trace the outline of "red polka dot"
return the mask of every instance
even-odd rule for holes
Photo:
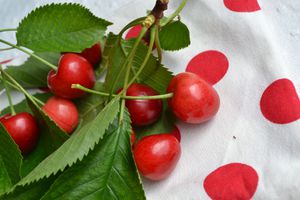
[[[126,40],[133,38],[137,38],[138,37],[140,32],[142,28],[142,27],[141,25],[137,25],[137,26],[132,27],[127,33],[125,37]]]
[[[2,61],[1,60],[0,64],[6,64],[12,61],[14,59],[10,59]]]
[[[257,11],[261,9],[257,0],[224,0],[224,3],[227,8],[232,11],[239,12],[253,12]]]
[[[187,67],[185,71],[190,72],[197,74],[202,78],[208,82],[212,84],[214,84],[221,80],[227,72],[229,64],[227,57],[222,53],[218,51],[212,50],[208,51],[206,51],[201,53],[197,55],[189,62]]]
[[[250,166],[244,164],[238,163],[233,163],[222,166],[211,173],[205,178],[203,186],[207,194],[214,200],[250,200],[254,194],[256,190],[258,183],[258,175],[256,171]]]
[[[292,82],[288,79],[279,79],[274,82],[267,87],[262,96],[260,102],[260,107],[263,114],[268,120],[274,123],[283,124],[289,123],[298,120],[300,117],[300,100],[298,96],[295,88]]]

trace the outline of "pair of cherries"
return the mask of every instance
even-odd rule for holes
[[[57,125],[67,133],[71,134],[76,127],[78,123],[78,111],[75,105],[71,100],[77,98],[84,96],[85,92],[80,90],[71,88],[72,84],[79,84],[85,87],[90,88],[94,87],[95,81],[95,76],[93,66],[99,64],[101,60],[101,48],[99,42],[90,48],[85,49],[84,51],[79,54],[71,53],[64,53],[61,57],[58,66],[57,72],[51,70],[48,75],[48,86],[49,88],[55,96],[49,99],[43,107],[43,109],[53,121],[55,121]]]
[[[73,99],[81,97],[86,93],[80,90],[71,88],[72,84],[80,84],[85,87],[90,88],[94,87],[95,81],[95,76],[93,66],[99,64],[101,60],[101,48],[99,42],[90,48],[85,49],[84,51],[79,54],[71,53],[66,53],[61,56],[58,66],[57,72],[51,70],[48,75],[48,86],[49,88],[55,96],[49,99],[43,107],[43,110],[48,114],[51,119],[55,121],[58,126],[63,129],[66,133],[71,134],[76,127],[78,123],[78,111],[74,103],[69,99]]]
[[[98,43],[90,48],[88,48],[79,54],[67,53],[62,55],[59,63],[57,72],[50,71],[48,77],[48,86],[55,95],[55,97],[51,97],[42,108],[48,115],[62,129],[69,134],[74,130],[78,123],[78,112],[74,103],[68,99],[78,98],[84,95],[84,92],[71,88],[72,83],[79,83],[86,87],[91,88],[95,85],[95,77],[92,65],[93,67],[101,62],[101,47]],[[39,135],[38,123],[30,113],[22,112],[15,115],[8,114],[0,117],[0,122],[5,128],[17,145],[23,154],[27,154],[33,150],[37,143]]]

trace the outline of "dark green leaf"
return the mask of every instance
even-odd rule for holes
[[[63,200],[84,199],[95,200],[102,199],[139,200],[145,199],[145,197],[141,183],[135,165],[131,151],[131,146],[129,136],[131,132],[129,117],[127,116],[120,126],[116,125],[110,127],[105,136],[91,153],[80,162],[67,169],[54,183],[42,199],[42,200],[65,199]]]
[[[10,136],[2,125],[1,123],[0,125],[0,194],[2,194],[6,192],[16,183],[20,180],[20,169],[22,161],[22,156],[20,151],[18,147]]]
[[[48,66],[44,64],[32,57],[30,57],[25,63],[19,66],[8,66],[8,68],[4,70],[15,79],[20,84],[25,88],[30,88],[47,87],[47,77],[48,73],[50,70],[49,66]],[[37,53],[35,54],[43,58],[49,62],[57,66],[60,55],[60,54],[56,53]],[[0,90],[2,86],[3,85],[1,81],[0,86]]]
[[[136,138],[136,142],[142,138],[146,136],[152,135],[165,133],[169,133],[174,129],[174,125],[176,120],[172,113],[169,109],[164,109],[164,110],[161,117],[158,120],[158,121],[153,124],[146,126],[142,127],[138,127],[134,128]]]
[[[84,49],[91,46],[99,41],[100,37],[104,35],[106,29],[111,23],[99,18],[92,14],[89,10],[78,4],[73,4],[53,4],[40,7],[33,11],[21,21],[17,30],[17,41],[18,45],[29,48],[34,51],[41,52],[80,52]]]
[[[18,187],[12,192],[8,194],[6,194],[0,197],[0,200],[40,200],[40,199],[47,191],[51,185],[54,181],[56,177],[52,176],[50,178],[44,179],[26,186],[20,187],[21,186]]]
[[[161,31],[159,33],[161,48],[165,50],[175,51],[186,47],[190,45],[190,36],[189,31],[186,25],[180,21],[176,21],[172,22],[163,27]]]
[[[128,40],[130,41],[121,40],[122,47],[116,35],[109,34],[104,52],[105,57],[102,64],[108,66],[108,71],[105,82],[105,86],[108,91],[116,92],[123,85],[125,76],[125,70],[121,68],[125,60],[127,55],[129,54],[133,47],[135,40]],[[162,94],[165,93],[167,86],[169,82],[172,77],[172,73],[167,69],[158,63],[157,59],[152,55],[151,55],[144,69],[138,78],[138,82],[146,84],[152,87],[158,92]],[[138,48],[134,57],[132,69],[130,76],[131,79],[135,73],[136,73],[142,64],[147,53],[148,48],[143,44],[141,43]]]
[[[96,116],[94,120],[86,124],[72,135],[62,146],[44,160],[24,178],[17,185],[25,185],[39,180],[45,177],[49,177],[50,175],[55,174],[60,170],[64,170],[67,166],[71,166],[78,161],[82,160],[84,156],[86,156],[94,147],[99,141],[103,136],[110,123],[114,120],[118,113],[119,109],[119,99],[120,98],[116,97]]]

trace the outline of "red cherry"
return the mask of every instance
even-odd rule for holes
[[[0,118],[0,121],[12,138],[19,147],[22,153],[25,154],[31,152],[36,145],[37,144],[39,132],[38,131],[38,125],[36,121],[32,115],[26,112],[22,112],[17,114],[13,116],[9,114],[5,115]]]
[[[138,169],[142,175],[149,179],[154,180],[161,180],[167,178],[175,168],[181,154],[181,149],[180,144],[174,136],[170,134],[160,134],[156,135],[147,136],[141,139],[135,146],[134,152],[134,156]]]
[[[162,107],[163,105],[161,100],[126,100],[126,107],[127,107],[131,117],[132,124],[135,126],[143,126],[148,125],[156,121],[160,116],[162,111]],[[158,95],[158,94],[155,90],[150,87],[146,85],[136,83],[129,86],[126,93],[127,96],[151,96]]]
[[[174,94],[173,98],[169,99],[168,103],[172,110],[175,115],[181,120],[185,122],[195,124],[203,122],[208,120],[212,118],[217,112],[219,108],[220,102],[218,94],[212,86],[203,80],[197,75],[189,72],[185,72],[177,75],[172,79],[167,89],[168,93],[173,92]]]
[[[48,75],[48,86],[51,91],[57,96],[70,99],[77,98],[83,96],[86,92],[76,89],[72,89],[71,86],[73,84],[80,84],[85,87],[90,88],[94,87],[95,81],[95,76],[93,68],[89,62],[84,58],[76,54],[70,53],[66,53],[61,56],[58,67],[57,74],[55,71],[51,70]]]
[[[96,43],[96,44],[89,48],[87,48],[78,55],[80,55],[90,62],[93,66],[98,65],[100,62],[102,58],[101,48],[100,43]]]
[[[51,97],[42,108],[55,123],[67,133],[70,134],[78,124],[78,111],[75,105],[72,101],[65,99],[57,97]]]
[[[181,142],[181,135],[180,131],[177,126],[174,126],[174,127],[171,133],[174,137],[175,136],[176,139],[180,142]]]

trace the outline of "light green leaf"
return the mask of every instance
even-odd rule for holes
[[[62,146],[44,160],[24,178],[17,185],[25,185],[39,180],[45,177],[47,177],[65,169],[67,166],[71,166],[78,161],[82,160],[84,156],[86,156],[94,147],[104,135],[105,131],[115,118],[117,116],[119,109],[119,97],[116,97],[96,116],[94,120],[86,124],[72,135]]]
[[[175,51],[186,47],[190,45],[190,36],[189,31],[186,25],[180,21],[176,21],[172,22],[163,27],[161,31],[159,33],[161,48],[165,50]]]
[[[67,169],[54,183],[42,199],[43,200],[63,199],[65,200],[82,199],[93,200],[104,199],[141,200],[146,199],[137,171],[131,151],[131,146],[129,136],[131,132],[129,117],[128,118],[127,114],[121,125],[115,124],[107,131],[104,137],[91,153],[80,162]]]
[[[0,176],[0,194],[2,194],[6,192],[16,183],[20,180],[20,169],[22,161],[22,156],[20,150],[1,123],[0,124]]]
[[[103,36],[108,25],[111,25],[111,23],[95,16],[86,8],[78,4],[51,4],[40,7],[33,11],[20,22],[16,35],[18,45],[26,47],[37,52],[80,52],[84,49],[93,45]]]
[[[48,73],[50,70],[49,66],[46,65],[38,61],[34,58],[30,57],[25,63],[19,66],[8,66],[8,68],[4,70],[15,79],[20,84],[25,88],[31,88],[46,87],[47,85],[47,77]],[[57,65],[60,57],[60,53],[37,53],[35,54],[43,58],[49,62],[55,65]],[[2,84],[1,82],[0,85]]]
[[[121,69],[126,57],[130,52],[133,47],[135,40],[126,41],[122,39],[121,42],[122,46],[119,45],[120,43],[117,36],[112,34],[109,34],[104,52],[104,55],[108,55],[103,59],[103,65],[108,66],[108,72],[105,81],[105,86],[108,91],[113,91],[114,93],[123,86],[125,75],[125,71]],[[159,63],[155,57],[152,54],[138,79],[138,82],[146,84],[150,86],[154,89],[161,94],[165,93],[168,84],[172,77],[172,73],[167,69],[161,65]],[[130,80],[138,70],[142,64],[147,53],[148,48],[143,44],[141,43],[138,48],[134,57],[132,69],[130,76]],[[116,83],[115,85],[112,83]]]

